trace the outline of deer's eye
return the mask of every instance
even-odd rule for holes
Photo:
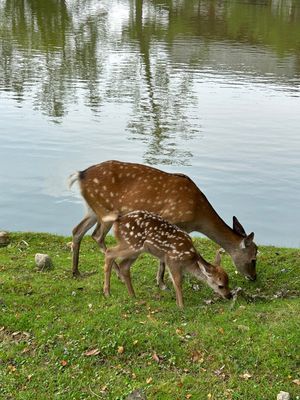
[[[219,289],[223,289],[225,287],[223,285],[219,285],[218,287]]]

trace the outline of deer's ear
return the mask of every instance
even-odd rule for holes
[[[246,247],[250,246],[253,241],[254,237],[254,232],[251,232],[244,240],[244,242]]]
[[[212,268],[209,264],[207,265],[203,264],[199,262],[198,263],[199,267],[202,273],[208,278],[212,276]]]
[[[233,216],[233,230],[240,235],[244,237],[246,237],[247,236],[245,231],[243,227],[235,216]]]
[[[250,246],[253,241],[254,237],[254,233],[253,232],[249,234],[249,235],[242,239],[242,240],[240,244],[240,248],[245,249],[245,248]]]
[[[221,253],[220,249],[218,250],[217,251],[215,257],[214,265],[215,264],[217,266],[221,266]]]

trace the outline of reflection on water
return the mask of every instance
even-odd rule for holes
[[[50,0],[43,2],[36,0],[0,0],[0,109],[2,125],[0,132],[0,186],[8,185],[9,189],[0,198],[0,228],[48,230],[66,233],[74,220],[74,197],[65,191],[64,178],[76,169],[110,158],[144,162],[187,173],[193,177],[227,220],[235,213],[259,235],[262,242],[295,245],[300,245],[300,236],[291,218],[286,216],[285,210],[292,205],[298,218],[300,211],[295,199],[300,193],[297,181],[299,141],[297,133],[299,129],[300,37],[300,3],[296,0],[242,1],[189,0],[173,1],[119,0],[115,2],[90,0]],[[282,230],[282,219],[286,228]]]

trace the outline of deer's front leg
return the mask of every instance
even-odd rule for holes
[[[170,273],[172,279],[176,294],[176,302],[178,307],[182,309],[184,305],[183,303],[182,286],[182,274],[180,268],[178,268],[175,266],[169,266],[170,272]]]

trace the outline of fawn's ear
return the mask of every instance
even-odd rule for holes
[[[214,265],[219,266],[221,266],[221,253],[220,249],[216,251],[216,252],[215,258]]]
[[[204,275],[208,278],[212,276],[212,266],[209,264],[203,264],[198,261],[198,264],[201,271]]]

